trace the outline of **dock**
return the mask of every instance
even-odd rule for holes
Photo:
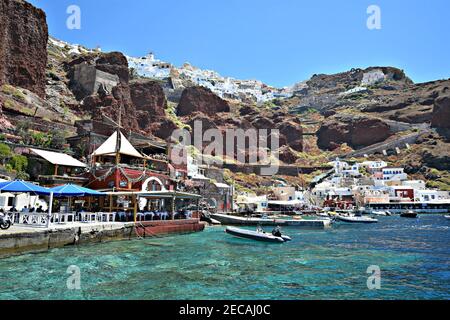
[[[189,219],[187,220],[149,221],[141,222],[84,223],[80,222],[59,225],[55,223],[48,228],[19,225],[13,225],[9,230],[1,230],[0,235],[0,258],[8,256],[21,254],[30,252],[44,252],[56,248],[73,245],[81,245],[91,243],[100,243],[119,240],[129,240],[139,238],[144,238],[159,237],[174,234],[183,234],[203,231],[205,226],[197,219]]]
[[[258,225],[265,226],[285,226],[296,227],[319,228],[323,229],[331,227],[331,220],[327,219],[301,220],[297,220],[273,219],[251,218],[235,216],[231,215],[219,214],[212,214],[211,217],[216,220],[220,222],[224,225],[256,226]]]

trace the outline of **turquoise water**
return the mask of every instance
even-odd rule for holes
[[[23,255],[0,260],[0,299],[368,299],[450,299],[450,222],[441,216],[423,216],[417,220],[394,217],[381,217],[379,224],[361,225],[339,225],[327,230],[308,230],[286,227],[285,232],[293,237],[293,241],[285,244],[269,244],[238,239],[223,233],[224,227],[210,228],[202,233],[165,238],[128,241],[56,249],[47,253]],[[381,269],[381,290],[367,290],[367,268],[371,265],[378,265]],[[69,265],[79,266],[81,274],[81,290],[68,290],[66,283],[69,276],[66,272]]]

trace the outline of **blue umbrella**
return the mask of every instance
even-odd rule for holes
[[[0,192],[21,193],[28,193],[38,195],[50,195],[51,191],[48,189],[31,183],[20,180],[15,180],[13,181],[9,181],[0,183]]]
[[[90,189],[71,184],[68,184],[64,185],[49,189],[50,192],[53,192],[55,197],[73,197],[94,196],[106,196],[106,194]]]

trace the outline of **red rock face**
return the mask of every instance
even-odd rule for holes
[[[172,121],[168,119],[161,119],[160,121],[152,123],[149,129],[155,136],[160,138],[166,140],[171,137],[174,131],[174,130],[178,129],[177,125]]]
[[[284,136],[287,143],[291,148],[297,151],[303,151],[303,129],[300,124],[297,123],[293,121],[288,121],[282,123],[277,126],[277,129],[279,129],[282,136],[283,135]]]
[[[371,145],[386,140],[391,134],[389,127],[384,121],[374,118],[341,116],[337,116],[331,118],[324,123],[317,133],[318,141],[318,146],[322,149],[333,150],[343,143],[347,143],[351,147],[356,149]]]
[[[105,95],[93,95],[86,97],[83,101],[83,109],[90,111],[94,120],[102,121],[102,116],[104,115],[117,122],[119,121],[119,111],[122,106],[121,126],[126,130],[131,130],[137,132],[139,131],[139,126],[136,117],[136,110],[131,101],[131,99],[128,86],[120,84],[114,88],[111,94]]]
[[[45,95],[47,53],[48,29],[46,21],[46,14],[41,10],[36,8],[27,2],[14,0],[0,0],[0,84],[6,83],[25,88],[35,93],[44,99]]]
[[[152,81],[146,82],[138,82],[130,84],[130,92],[132,101],[137,110],[147,113],[147,117],[152,118],[161,117],[165,117],[165,110],[167,106],[166,98],[163,90],[160,85],[156,82]]]
[[[198,86],[196,87],[190,87],[185,89],[182,94],[178,107],[178,116],[186,116],[191,114],[194,112],[201,112],[207,115],[214,115],[220,112],[230,112],[230,107],[228,103],[216,95],[210,90],[207,88]]]
[[[432,127],[437,128],[450,128],[450,95],[446,95],[448,96],[443,96],[436,99],[434,106],[431,123]]]
[[[122,53],[118,52],[112,52],[110,53],[105,53],[100,56],[96,61],[96,67],[97,69],[108,73],[117,75],[119,78],[121,83],[128,84],[129,80],[129,75],[128,62],[126,58]]]

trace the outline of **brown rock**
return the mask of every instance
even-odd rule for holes
[[[384,121],[374,118],[361,117],[357,116],[353,117],[349,116],[334,116],[336,117],[329,118],[322,126],[317,133],[318,141],[318,146],[322,149],[332,150],[336,148],[341,144],[346,143],[354,149],[365,147],[386,140],[391,134],[389,127]]]
[[[294,152],[287,146],[285,146],[279,149],[279,159],[285,163],[288,164],[292,164],[296,163],[297,159],[298,159]]]
[[[432,117],[431,123],[432,127],[437,128],[450,128],[450,95],[446,95],[446,96],[439,97],[435,102]]]
[[[253,126],[258,129],[273,129],[275,126],[273,122],[271,120],[264,117],[257,117],[252,123]]]
[[[128,84],[129,80],[129,73],[128,62],[126,58],[122,53],[118,52],[113,52],[109,53],[103,53],[96,61],[96,69],[106,72],[110,74],[114,74],[118,76],[121,82],[121,83]]]
[[[201,124],[202,132],[203,134],[206,130],[213,129],[217,129],[217,127],[215,123],[211,119],[204,115],[200,113],[196,115],[188,122],[188,124],[194,131],[194,127],[196,123],[197,125]]]
[[[163,90],[157,82],[151,81],[145,82],[135,82],[130,85],[130,93],[132,102],[136,109],[136,113],[137,119],[140,129],[147,131],[151,127],[152,123],[158,121],[166,116],[165,110],[167,106],[167,101]]]
[[[210,90],[207,88],[198,86],[196,87],[192,87],[186,88],[183,92],[179,103],[177,112],[179,116],[186,116],[191,114],[194,112],[201,112],[207,115],[214,115],[220,112],[230,112],[230,107],[228,103],[216,95]]]
[[[285,136],[288,143],[296,141],[302,138],[303,130],[303,129],[298,123],[291,121],[287,121],[289,122],[284,122],[278,125],[277,128],[279,130],[281,134]]]
[[[178,129],[177,125],[172,121],[168,119],[161,119],[161,121],[156,123],[153,123],[151,130],[151,131],[155,136],[165,140],[169,138],[172,134],[174,130]]]
[[[0,0],[0,84],[6,83],[16,86],[28,89],[45,99],[46,71],[47,55],[48,27],[46,21],[46,16],[43,11],[24,1],[10,0]]]

